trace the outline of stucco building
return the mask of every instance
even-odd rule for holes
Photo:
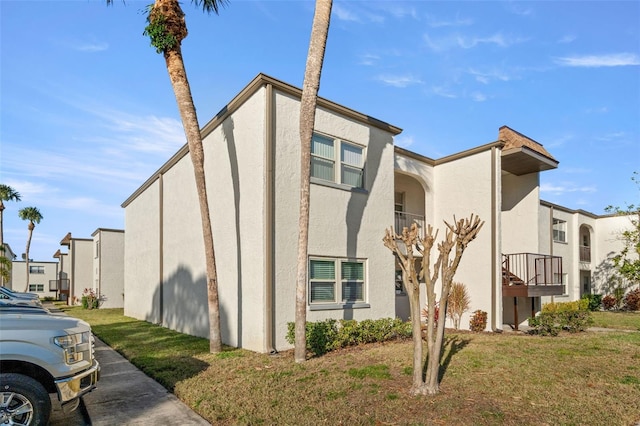
[[[58,271],[58,262],[34,261],[29,261],[28,268],[25,260],[12,260],[11,279],[7,287],[19,292],[29,292],[37,294],[41,299],[47,297],[53,298],[57,297],[55,282]],[[29,276],[29,283],[27,288],[27,273]]]
[[[550,239],[557,227],[555,212],[562,217],[572,212],[540,201],[539,173],[558,167],[558,161],[536,141],[503,125],[496,140],[444,158],[434,159],[394,146],[394,138],[402,129],[319,97],[313,141],[309,243],[308,322],[327,318],[358,319],[408,316],[408,300],[397,278],[395,258],[381,243],[385,228],[432,224],[444,235],[444,222],[476,214],[486,222],[477,239],[467,249],[455,279],[465,283],[471,296],[471,308],[488,312],[488,330],[517,327],[549,297],[575,298],[581,294],[573,290],[583,270]],[[287,323],[294,320],[300,151],[298,124],[301,90],[261,73],[202,129],[207,183],[218,269],[222,340],[227,344],[265,352],[291,347],[285,340]],[[160,324],[183,332],[208,338],[208,323],[205,266],[200,217],[191,161],[186,144],[123,203],[126,223],[124,269],[125,315]],[[584,227],[579,219],[573,227],[599,232],[598,217],[585,216]]]

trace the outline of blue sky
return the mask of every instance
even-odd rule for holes
[[[499,126],[506,125],[542,143],[561,164],[558,169],[541,174],[541,198],[555,203],[600,214],[607,205],[637,204],[640,193],[630,178],[640,167],[640,1],[485,2],[457,1],[335,1],[319,95],[404,129],[395,143],[430,158],[438,158],[497,140]],[[16,253],[24,252],[28,225],[16,217],[19,208],[37,206],[45,218],[35,228],[30,257],[50,261],[66,232],[87,239],[98,227],[124,229],[122,202],[186,142],[162,55],[156,54],[142,34],[145,23],[144,6],[152,0],[119,2],[108,8],[104,1],[0,1],[0,181],[21,192],[21,203],[6,203],[3,234]],[[314,5],[311,1],[232,1],[218,15],[207,15],[186,0],[183,5],[190,34],[182,45],[186,66],[201,126],[260,72],[301,87]]]

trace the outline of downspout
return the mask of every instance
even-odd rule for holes
[[[164,195],[163,186],[163,174],[161,173],[158,178],[159,188],[159,252],[159,305],[158,303],[159,310],[158,317],[160,325],[164,325],[164,296],[163,292],[164,278],[163,260],[164,256],[163,249],[163,193]]]
[[[497,263],[498,249],[497,239],[499,233],[497,229],[497,224],[498,220],[496,211],[498,203],[497,196],[497,174],[496,170],[497,166],[497,156],[499,153],[495,146],[491,148],[491,230],[492,234],[491,239],[491,317],[491,328],[493,332],[502,332],[497,327],[496,319],[497,313],[497,287],[498,261]]]
[[[264,274],[263,280],[264,284],[264,315],[263,319],[264,329],[264,353],[276,354],[277,352],[274,347],[273,331],[274,318],[273,281],[274,233],[273,227],[274,209],[274,172],[273,167],[274,161],[274,151],[273,147],[274,143],[275,122],[274,105],[275,101],[273,88],[273,84],[267,84],[265,96],[265,145],[264,162],[265,166],[264,187],[264,209],[265,213],[264,220],[265,227],[264,246],[263,250],[264,254],[264,262],[263,266]]]

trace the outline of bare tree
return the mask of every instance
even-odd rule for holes
[[[409,228],[404,227],[401,234],[396,234],[392,228],[387,229],[383,239],[384,245],[394,253],[402,270],[403,280],[409,297],[413,336],[413,380],[411,394],[433,395],[439,393],[439,369],[442,350],[447,312],[447,304],[454,276],[466,247],[477,235],[484,223],[479,217],[472,214],[469,219],[454,220],[454,226],[444,221],[447,228],[445,239],[437,244],[438,256],[431,269],[430,261],[432,249],[436,241],[437,235],[432,226],[428,225],[425,236],[421,239],[418,228],[415,223]],[[427,309],[426,333],[423,337],[420,313],[420,282],[425,282],[426,291]],[[423,378],[423,338],[427,340],[426,373]],[[440,300],[436,300],[435,288],[439,278],[441,282]],[[421,269],[418,272],[416,252],[422,256]],[[436,324],[436,306],[440,307]],[[453,259],[449,258],[454,247],[455,251]]]
[[[309,209],[310,201],[310,179],[311,145],[315,120],[316,105],[325,50],[329,27],[332,4],[332,0],[317,0],[312,26],[311,36],[305,71],[301,100],[300,115],[301,165],[299,226],[296,283],[295,328],[294,357],[296,362],[306,362],[306,329],[307,289]]]

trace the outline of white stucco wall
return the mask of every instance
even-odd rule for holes
[[[538,237],[539,233],[539,173],[532,173],[521,176],[516,176],[506,172],[502,172],[502,204],[501,211],[502,233],[502,249],[504,254],[525,253],[539,253]]]
[[[307,316],[309,322],[328,318],[360,320],[370,318],[393,317],[395,312],[394,289],[394,256],[381,244],[385,228],[393,224],[394,179],[392,134],[340,116],[321,108],[317,110],[315,130],[319,132],[365,147],[365,193],[312,182],[311,193],[309,243],[309,255],[335,258],[366,259],[366,302],[369,307],[354,309],[309,310]],[[285,341],[287,323],[294,321],[297,238],[297,226],[299,210],[299,135],[298,131],[299,101],[277,91],[276,97],[275,198],[275,278],[277,290],[275,296],[275,342],[278,350],[290,347]]]
[[[116,230],[99,230],[93,235],[94,241],[94,278],[95,284],[94,288],[101,296],[101,308],[120,308],[124,307],[124,232]],[[99,246],[99,253],[95,252]]]
[[[71,264],[70,282],[71,291],[70,296],[76,305],[80,303],[84,290],[93,288],[94,284],[93,265],[93,240],[89,239],[84,239],[72,238],[70,242],[69,253],[68,259]]]
[[[125,210],[125,226],[124,289],[125,293],[124,306],[124,315],[154,323],[160,322],[159,302],[160,290],[160,275],[159,252],[160,248],[159,221],[160,184],[157,180],[129,204]]]
[[[264,89],[261,89],[204,139],[206,176],[217,268],[222,338],[224,343],[259,351],[263,350],[263,322],[261,313],[264,309],[262,252],[264,235]],[[186,155],[163,176],[163,217],[164,325],[182,332],[208,338],[209,332],[205,259],[200,214],[191,158]]]
[[[453,225],[454,215],[457,220],[469,218],[472,213],[480,217],[485,222],[476,239],[470,243],[466,250],[454,279],[465,284],[471,299],[470,311],[462,315],[461,328],[468,329],[470,317],[474,311],[479,309],[488,312],[487,329],[491,329],[493,321],[497,328],[501,328],[501,304],[499,288],[497,289],[495,302],[495,312],[492,316],[492,280],[496,286],[502,285],[499,278],[500,254],[501,250],[499,236],[500,192],[499,171],[495,172],[497,179],[492,183],[492,155],[497,155],[493,166],[500,168],[499,151],[494,152],[490,149],[435,166],[434,213],[433,227],[439,229],[438,240],[444,238],[446,230],[444,220]],[[492,206],[492,185],[496,185],[496,212]],[[492,238],[495,238],[496,259],[492,259]],[[438,254],[435,248],[430,259],[433,264]],[[496,218],[496,229],[492,229],[492,218],[494,214]],[[492,260],[497,266],[496,270],[492,271]]]
[[[624,249],[624,244],[620,237],[622,232],[633,229],[630,216],[606,216],[600,217],[596,220],[596,235],[592,239],[592,265],[593,270],[592,283],[594,286],[594,291],[599,294],[606,294],[611,287],[611,283],[607,283],[611,278],[613,271],[612,257],[620,253]]]
[[[49,291],[49,280],[57,280],[58,262],[53,262],[31,261],[28,267],[43,267],[44,273],[29,273],[29,285],[43,284],[43,291],[30,291],[30,292],[37,294],[41,299],[45,297],[56,297],[56,291]],[[27,269],[25,261],[12,261],[11,280],[5,286],[18,292],[22,292],[29,291],[26,287],[26,281]]]

